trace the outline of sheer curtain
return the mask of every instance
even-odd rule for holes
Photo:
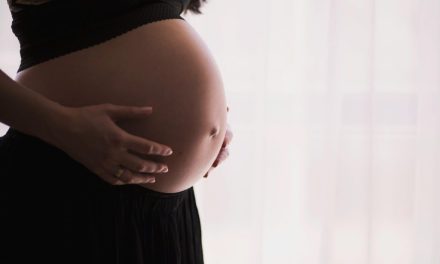
[[[440,264],[440,192],[436,192],[440,182],[440,0],[256,0],[224,1],[209,0],[203,8],[204,15],[184,15],[206,42],[215,57],[223,76],[229,107],[229,121],[234,134],[229,158],[195,186],[202,226],[206,264]],[[17,47],[9,28],[9,17],[5,17],[6,4],[1,1],[1,67],[13,75],[18,64]]]
[[[440,161],[440,0],[265,0],[211,1],[206,5],[205,15],[188,19],[203,35],[212,49],[223,72],[230,110],[229,119],[235,136],[230,146],[230,156],[209,178],[198,185],[199,205],[204,226],[205,246],[208,263],[265,264],[439,264],[440,258]]]

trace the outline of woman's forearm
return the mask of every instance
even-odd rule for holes
[[[22,132],[28,134],[35,136],[49,142],[55,137],[56,127],[59,126],[63,119],[64,111],[64,107],[58,103],[51,100],[21,85],[12,79],[0,69],[0,122],[1,122]]]

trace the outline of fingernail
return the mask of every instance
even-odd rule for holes
[[[167,149],[165,152],[166,155],[170,155],[174,152],[170,149]]]
[[[152,178],[146,178],[148,179],[147,183],[155,183],[155,178],[154,177]]]
[[[168,172],[168,168],[166,167],[162,169],[162,172]]]
[[[141,110],[145,113],[151,113],[152,111],[152,107],[142,107]]]

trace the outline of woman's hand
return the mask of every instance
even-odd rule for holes
[[[166,152],[168,150],[172,151],[170,147],[128,133],[116,125],[115,121],[119,119],[132,118],[147,118],[152,112],[152,107],[147,107],[120,106],[109,104],[95,105],[75,108],[73,107],[67,107],[63,108],[65,120],[59,122],[59,126],[53,144],[61,149],[74,159],[82,164],[105,181],[113,185],[151,183],[155,181],[154,176],[144,173],[158,173],[167,172],[167,166],[164,164],[159,164],[152,161],[142,159],[135,155],[130,153],[128,150],[143,154],[151,154],[167,156],[171,154]],[[123,173],[120,177],[114,176],[118,170],[120,165],[125,169]]]
[[[229,124],[227,124],[227,127],[225,137],[220,151],[216,159],[211,167],[205,175],[204,177],[207,178],[211,170],[216,167],[222,162],[229,156],[229,151],[227,148],[227,147],[230,143],[233,137],[233,133],[232,132]]]
[[[223,144],[218,156],[213,164],[214,169],[215,168],[229,156],[229,151],[227,147],[230,143],[232,141],[233,135],[232,130],[231,132],[230,126],[231,125],[227,124],[227,128]]]

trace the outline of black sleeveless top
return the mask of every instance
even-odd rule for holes
[[[17,73],[29,67],[56,57],[103,42],[144,24],[155,21],[166,19],[185,19],[179,15],[187,8],[190,0],[8,0],[9,7],[12,17],[11,29],[19,41],[21,61]]]

